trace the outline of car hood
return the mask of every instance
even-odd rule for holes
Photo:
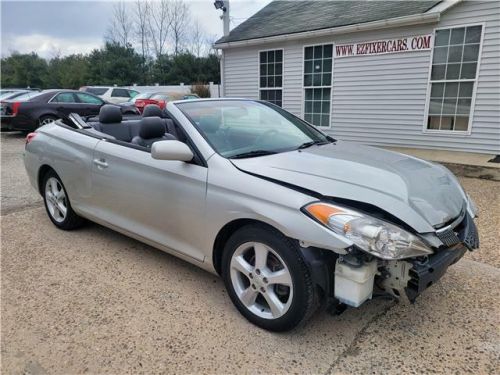
[[[233,164],[240,170],[316,192],[326,197],[339,198],[368,203],[394,215],[419,232],[429,232],[459,215],[465,204],[465,195],[455,177],[443,166],[398,153],[367,146],[347,142],[337,141],[336,143],[260,157],[232,160]]]

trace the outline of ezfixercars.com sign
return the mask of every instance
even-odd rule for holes
[[[349,44],[335,45],[335,57],[339,58],[340,57],[359,56],[406,52],[428,50],[431,48],[431,43],[432,35],[423,35],[421,36],[405,37],[403,38],[382,40],[367,42],[361,42]]]

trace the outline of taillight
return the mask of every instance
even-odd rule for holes
[[[163,109],[166,107],[166,101],[162,100],[159,100],[158,103],[160,108]]]
[[[25,145],[27,145],[34,139],[37,134],[36,132],[30,132],[32,133],[28,133],[25,140]]]
[[[11,105],[12,116],[16,116],[18,112],[20,104],[22,103],[20,102],[13,102]]]

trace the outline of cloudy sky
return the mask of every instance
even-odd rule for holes
[[[1,0],[1,54],[3,58],[15,51],[23,53],[34,51],[43,57],[49,58],[59,53],[63,55],[75,53],[85,53],[103,44],[103,37],[110,22],[114,1],[68,0],[64,1],[45,1]],[[185,0],[190,6],[193,18],[197,19],[207,34],[220,36],[222,32],[222,22],[219,17],[221,12],[214,9],[213,0]],[[270,2],[270,0],[231,0],[231,28],[242,22]]]

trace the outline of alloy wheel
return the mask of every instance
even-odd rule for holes
[[[60,223],[64,221],[66,217],[68,209],[66,197],[64,189],[59,181],[55,177],[51,177],[46,181],[45,192],[45,198],[48,210],[51,216],[55,221]]]
[[[42,119],[39,121],[39,125],[41,126],[49,124],[55,121],[56,121],[56,119],[49,117]]]
[[[286,264],[280,256],[270,247],[262,243],[256,242],[248,242],[239,246],[235,251],[232,256],[230,264],[230,274],[232,285],[237,296],[244,306],[255,315],[265,319],[276,319],[282,316],[289,310],[293,297],[293,286],[291,274]]]

